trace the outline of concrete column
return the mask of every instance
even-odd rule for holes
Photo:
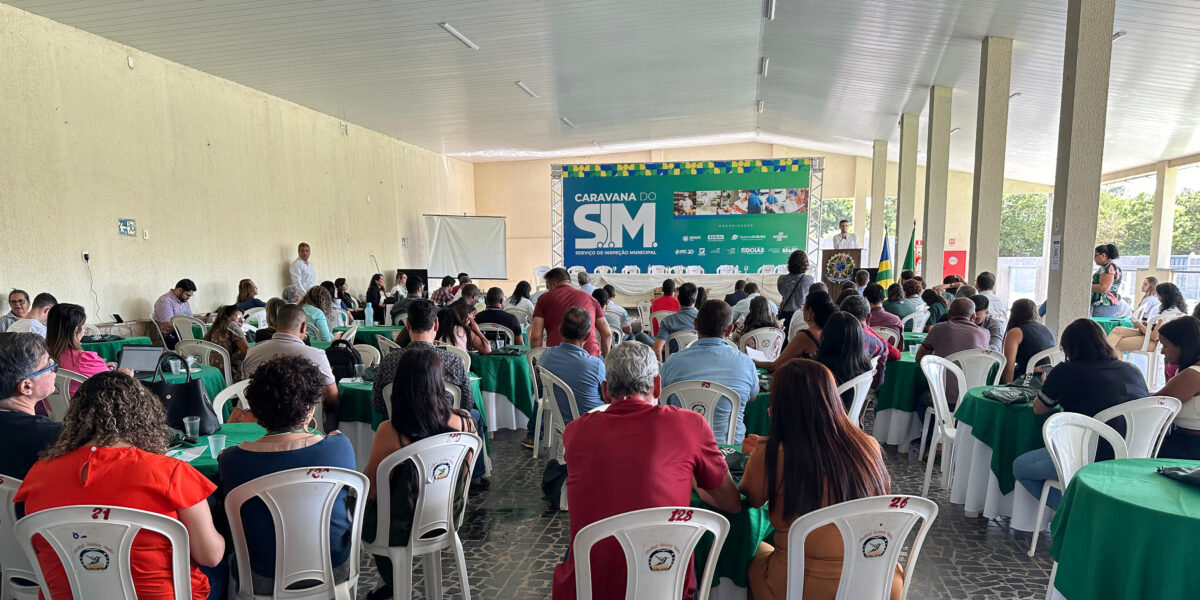
[[[855,157],[855,192],[851,225],[851,231],[856,234],[860,245],[865,245],[869,242],[865,228],[867,201],[869,192],[870,160],[863,157]],[[867,265],[875,265],[878,260],[878,246],[870,246],[870,253],[875,255],[873,260],[868,257],[864,256],[862,261]]]
[[[1068,11],[1059,128],[1057,165],[1053,203],[1051,257],[1046,325],[1058,334],[1072,321],[1089,315],[1091,276],[1094,268],[1093,255],[1098,214],[1098,200],[1104,144],[1115,0],[1068,0]]]
[[[871,164],[871,183],[870,194],[871,216],[869,238],[869,246],[874,256],[874,261],[866,263],[877,265],[882,246],[889,233],[885,227],[884,217],[885,213],[887,162],[887,148],[888,144],[886,140],[875,140],[873,146],[873,152]],[[893,247],[892,264],[894,279],[898,279],[899,269],[898,257],[894,254],[897,250]]]
[[[923,253],[925,257],[924,276],[928,282],[938,282],[943,278],[942,265],[947,238],[946,230],[949,166],[949,144],[951,121],[952,88],[945,86],[932,86],[930,90],[930,104],[927,131],[926,184],[925,188]]]
[[[1148,274],[1156,276],[1161,281],[1169,281],[1170,256],[1173,243],[1177,168],[1171,167],[1163,161],[1156,166],[1155,204],[1153,208],[1149,267]]]
[[[897,269],[903,269],[909,242],[915,226],[917,148],[919,131],[919,117],[915,114],[902,114],[900,121],[901,126],[897,198],[896,251],[896,261]]]
[[[1004,174],[1011,74],[1012,39],[986,36],[982,44],[975,144],[972,207],[971,239],[968,257],[968,274],[972,277],[983,271],[997,272],[1004,182]]]

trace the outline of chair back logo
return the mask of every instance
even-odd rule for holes
[[[699,414],[702,416],[706,416],[707,408],[705,404],[699,403],[694,403],[689,409]]]
[[[874,558],[882,556],[885,553],[889,543],[889,538],[881,532],[876,532],[869,535],[862,541],[861,546],[862,556],[865,558]]]
[[[451,470],[450,461],[442,461],[436,464],[435,464],[431,471],[431,475],[434,481],[444,479],[449,476]]]
[[[655,573],[665,573],[671,571],[675,565],[679,550],[677,547],[667,544],[657,544],[648,549],[646,553],[647,559],[647,566],[650,572]]]
[[[92,547],[88,547],[80,551],[78,556],[82,567],[86,571],[104,571],[108,569],[110,562],[110,554],[101,548]]]

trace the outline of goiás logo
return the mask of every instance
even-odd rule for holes
[[[574,201],[581,204],[574,211],[573,222],[576,227],[592,237],[578,236],[575,240],[575,249],[624,248],[627,234],[632,246],[646,248],[657,248],[656,233],[655,192],[630,193],[575,194]]]

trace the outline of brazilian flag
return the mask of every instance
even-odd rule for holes
[[[904,270],[915,270],[915,241],[916,225],[914,221],[914,226],[903,265]]]
[[[883,241],[883,245],[875,281],[886,290],[890,286],[893,284],[893,276],[890,259],[888,245],[885,237]]]

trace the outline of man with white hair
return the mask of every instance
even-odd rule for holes
[[[605,361],[605,379],[600,388],[605,402],[611,405],[606,411],[583,414],[567,426],[562,436],[568,472],[567,488],[572,544],[578,532],[591,523],[629,511],[666,506],[688,506],[693,489],[706,504],[719,510],[735,513],[740,510],[740,498],[709,425],[700,414],[656,403],[661,391],[658,363],[652,349],[643,344],[626,343],[613,348]],[[594,598],[609,600],[623,599],[626,585],[624,554],[614,539],[600,542],[593,550],[591,564]],[[570,555],[554,569],[553,596],[556,600],[574,600],[575,592],[574,558]],[[687,580],[685,597],[692,597],[696,584],[690,559],[686,566]]]

